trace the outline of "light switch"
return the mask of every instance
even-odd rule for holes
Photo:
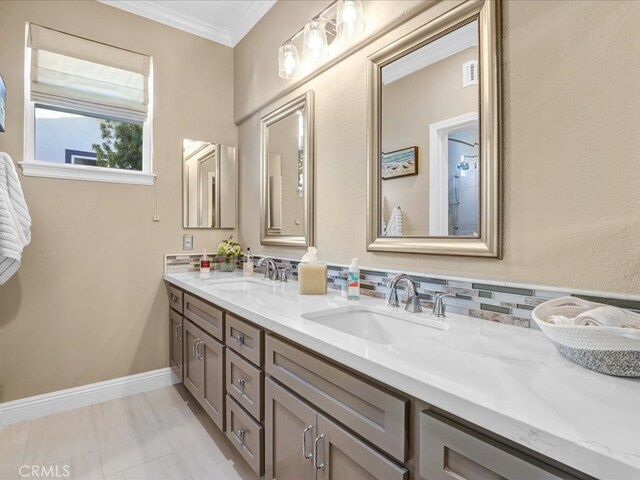
[[[184,234],[183,237],[183,250],[193,250],[193,235],[191,234]]]

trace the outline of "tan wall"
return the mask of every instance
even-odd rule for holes
[[[236,145],[236,129],[232,121],[233,49],[214,43],[96,2],[27,1],[0,1],[0,70],[8,87],[7,133],[0,134],[0,150],[8,152],[16,162],[23,159],[23,55],[26,20],[153,56],[155,81],[154,156],[157,192],[151,187],[20,177],[33,219],[32,244],[25,249],[22,268],[9,282],[0,287],[0,402],[168,366],[168,304],[162,278],[164,253],[182,251],[182,137],[194,138]],[[230,232],[189,230],[194,236],[194,250],[211,249]],[[161,222],[152,223],[156,193]]]
[[[390,179],[382,181],[382,209],[385,220],[388,221],[393,208],[400,206],[403,213],[403,234],[422,236],[429,235],[429,177],[430,159],[429,128],[431,124],[472,112],[478,112],[479,99],[477,86],[462,87],[462,63],[478,58],[478,50],[476,46],[465,50],[384,86],[382,90],[382,130],[381,143],[383,152],[389,152],[414,146],[418,146],[418,175]]]
[[[364,265],[551,285],[636,293],[640,291],[640,170],[638,166],[640,95],[636,74],[640,69],[640,47],[635,34],[640,28],[640,2],[522,1],[504,2],[504,167],[505,227],[504,260],[496,260],[366,252],[366,56],[399,36],[398,32],[368,46],[288,95],[287,99],[308,89],[315,90],[316,162],[316,244],[323,259],[344,263],[356,255]],[[236,49],[236,119],[240,119],[289,83],[277,78],[277,48],[287,35],[316,13],[318,6],[278,2]],[[238,126],[241,166],[241,235],[257,253],[299,256],[304,252],[298,249],[259,246],[259,116],[279,105],[281,100],[255,114]],[[453,3],[443,1],[398,30],[404,32],[429,20]],[[268,66],[251,64],[252,57],[263,57]],[[398,3],[396,14],[404,7]]]

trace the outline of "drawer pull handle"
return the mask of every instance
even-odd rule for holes
[[[175,330],[176,334],[176,338],[178,341],[182,341],[182,336],[180,336],[180,331],[182,328],[182,324],[178,324],[177,326],[176,324]]]
[[[302,454],[304,459],[309,459],[313,458],[313,453],[307,453],[307,444],[306,439],[308,431],[312,431],[313,427],[312,425],[308,425],[304,430],[302,434]]]
[[[238,386],[241,389],[239,390],[244,390],[246,381],[244,378],[238,378],[236,382],[237,382]]]
[[[245,339],[244,335],[240,335],[241,334],[234,336],[234,337],[236,341],[239,345],[243,345],[245,343]]]
[[[320,434],[314,441],[313,451],[314,463],[314,468],[317,470],[322,470],[326,467],[324,461],[322,463],[318,464],[318,445],[319,441],[323,440],[325,436],[324,434]],[[324,441],[323,443],[323,455],[324,453]]]
[[[172,294],[171,295],[171,301],[176,304],[177,304],[179,299],[178,298],[176,295]]]
[[[196,343],[201,339],[197,338],[193,340],[192,344],[192,348],[193,356],[197,359],[198,357]]]
[[[204,341],[200,339],[198,339],[198,341],[195,346],[196,347],[195,352],[196,355],[195,355],[198,360],[202,360],[204,359],[204,355],[200,348],[204,343]]]
[[[245,441],[246,431],[244,428],[237,430],[236,434],[240,443],[244,445]]]

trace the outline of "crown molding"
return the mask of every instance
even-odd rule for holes
[[[238,19],[233,29],[229,32],[231,37],[231,42],[233,46],[237,45],[242,39],[275,4],[278,0],[258,0],[260,1],[244,2],[249,6]]]
[[[150,19],[230,47],[234,47],[276,2],[276,0],[249,1],[240,3],[247,4],[246,8],[231,28],[226,29],[215,26],[196,18],[184,14],[163,6],[161,1],[145,0],[97,0],[102,3]]]

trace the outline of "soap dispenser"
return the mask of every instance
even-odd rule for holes
[[[352,258],[351,263],[348,269],[347,279],[348,297],[349,300],[358,300],[360,297],[360,274],[358,264],[358,258]]]

